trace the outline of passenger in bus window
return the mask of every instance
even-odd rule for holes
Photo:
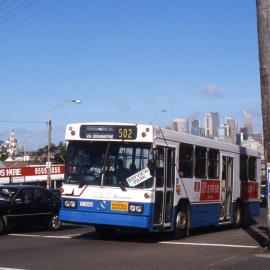
[[[135,163],[131,163],[130,166],[130,170],[131,174],[137,173],[135,172],[137,171]]]
[[[116,173],[119,181],[121,181],[125,180],[128,175],[129,174],[127,169],[124,166],[123,160],[122,159],[118,159],[116,167]]]

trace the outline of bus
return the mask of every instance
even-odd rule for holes
[[[211,139],[205,138],[151,125],[122,123],[97,122],[67,124],[65,137],[67,144],[67,155],[65,167],[65,174],[62,187],[62,206],[60,212],[60,219],[64,222],[88,224],[94,225],[97,232],[103,236],[108,236],[120,229],[140,229],[148,231],[162,231],[175,232],[182,236],[187,236],[190,229],[208,226],[230,224],[237,226],[244,225],[260,213],[259,191],[260,187],[260,167],[261,162],[259,153],[253,150]]]

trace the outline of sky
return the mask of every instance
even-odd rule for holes
[[[152,121],[154,125],[169,126],[175,118],[200,119],[203,127],[203,117],[205,112],[219,112],[221,123],[227,115],[236,118],[240,126],[243,125],[243,110],[252,112],[255,131],[261,131],[260,92],[256,6],[256,0],[188,0],[16,0],[0,0],[0,140],[6,140],[13,128],[19,144],[25,144],[28,151],[47,145],[47,131],[46,122],[50,117],[53,126],[52,139],[55,144],[64,140],[65,127],[68,123],[77,122],[110,121],[117,122],[148,123]],[[81,104],[66,102],[74,99],[81,99]]]

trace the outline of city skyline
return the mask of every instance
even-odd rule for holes
[[[230,127],[231,129],[234,124],[237,132],[244,132],[243,129],[247,128],[247,121],[245,117],[248,114],[248,122],[249,126],[253,127],[253,118],[252,113],[243,110],[242,121],[240,121],[237,119],[226,115],[223,119],[220,119],[218,112],[205,112],[203,116],[201,116],[202,120],[199,118],[195,118],[195,117],[191,119],[183,117],[179,117],[174,119],[169,123],[163,127],[168,127],[176,130],[180,130],[197,136],[201,136],[210,138],[219,137],[220,129],[224,128],[224,136],[229,136],[226,133],[226,126]],[[29,147],[23,138],[28,135],[15,132],[17,128],[12,128],[6,137],[0,137],[0,142],[2,141],[3,143],[9,140],[11,136],[15,136],[18,142],[18,147],[22,146],[28,151],[36,150],[45,146],[47,143],[48,138],[47,129],[42,132],[43,139],[44,143],[39,144],[37,147],[33,148]],[[216,136],[211,136],[211,134],[206,135],[205,127],[206,121],[204,120],[212,114],[218,115],[218,119],[219,125],[215,127],[217,132]],[[64,133],[62,133],[63,138],[58,141],[52,142],[57,145],[61,142],[64,142]],[[255,134],[262,134],[262,130],[263,129],[253,132]],[[234,140],[229,143],[235,143]],[[249,132],[248,134],[250,137],[251,135]],[[236,136],[235,132],[233,136]],[[40,137],[40,133],[39,136],[36,137]]]

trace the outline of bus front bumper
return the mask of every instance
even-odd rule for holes
[[[62,222],[81,223],[95,225],[97,224],[124,227],[129,227],[152,230],[153,226],[152,222],[152,218],[150,216],[136,215],[126,214],[112,213],[88,212],[75,210],[65,209],[60,209],[60,218]]]

